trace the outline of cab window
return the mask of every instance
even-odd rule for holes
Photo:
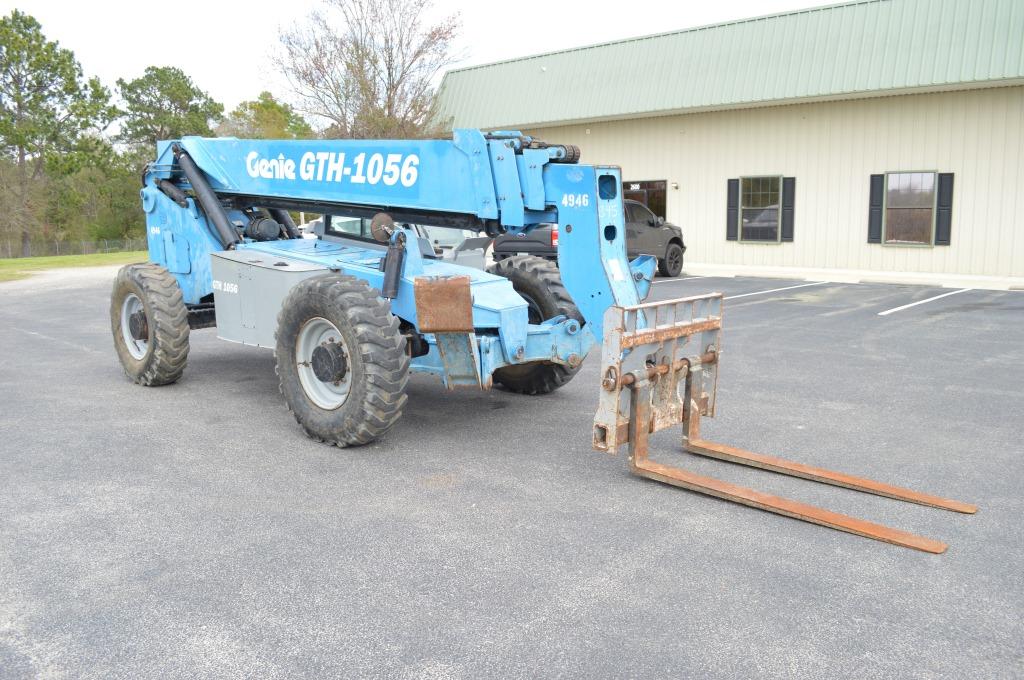
[[[345,216],[328,215],[325,227],[325,233],[329,235],[350,237],[367,239],[371,237],[369,225],[370,225],[370,220],[362,218],[357,218]]]
[[[428,226],[419,226],[422,231],[422,236],[426,238],[433,244],[442,247],[448,247],[453,248],[459,246],[465,239],[475,235],[472,231],[444,227]]]

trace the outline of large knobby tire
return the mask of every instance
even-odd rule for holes
[[[659,272],[662,276],[669,277],[676,277],[681,273],[683,266],[683,248],[677,243],[671,241],[666,250],[665,257],[658,260]]]
[[[533,324],[561,315],[574,319],[583,324],[582,316],[562,283],[559,271],[555,263],[540,257],[528,255],[518,255],[505,258],[488,268],[489,272],[509,279],[517,293],[524,298],[529,307],[529,322]],[[510,390],[519,393],[533,395],[550,393],[569,382],[579,370],[579,366],[574,368],[551,362],[531,362],[501,368],[494,372],[494,380]]]
[[[182,293],[174,277],[163,267],[153,264],[136,264],[122,267],[115,278],[111,299],[110,316],[115,349],[127,376],[139,385],[156,386],[174,383],[181,377],[186,366],[189,347],[189,333],[188,312],[183,300]]]
[[[298,423],[312,439],[342,447],[367,444],[383,436],[397,421],[407,400],[406,389],[410,359],[406,352],[406,342],[399,329],[399,319],[391,314],[389,306],[363,281],[343,274],[328,274],[308,279],[296,285],[288,294],[279,313],[276,335],[276,359],[281,392]],[[337,370],[330,379],[320,379],[327,370]],[[315,364],[313,354],[317,347],[323,349]]]

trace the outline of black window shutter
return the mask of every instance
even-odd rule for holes
[[[885,176],[880,174],[878,175],[871,175],[870,180],[869,218],[868,235],[867,243],[881,243],[883,214],[884,192]]]
[[[782,204],[781,227],[781,242],[793,242],[794,213],[795,189],[795,178],[791,177],[784,177],[782,183]]]
[[[938,178],[937,209],[936,218],[935,240],[934,244],[938,246],[949,246],[951,242],[951,220],[954,177],[952,173],[939,173]]]
[[[734,241],[738,240],[739,202],[739,179],[729,179],[727,193],[727,223],[726,236],[727,240]]]

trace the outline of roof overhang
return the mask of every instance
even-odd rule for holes
[[[1003,79],[1005,80],[966,82],[952,84],[884,90],[873,90],[809,97],[794,98],[766,101],[746,102],[724,105],[636,112],[596,117],[527,122],[519,121],[506,121],[472,125],[484,129],[517,129],[530,130],[624,120],[632,120],[725,111],[787,106],[807,104],[882,98],[897,96],[989,89],[1003,87],[1024,86],[1024,78]]]

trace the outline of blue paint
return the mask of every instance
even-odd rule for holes
[[[641,300],[645,300],[649,294],[655,275],[657,267],[657,258],[650,255],[641,255],[628,263]]]
[[[565,154],[561,147],[544,147],[515,131],[485,135],[477,130],[455,130],[452,140],[257,140],[185,138],[177,142],[192,156],[220,197],[259,207],[260,200],[278,199],[311,205],[329,203],[460,216],[489,222],[516,234],[548,222],[560,224],[559,264],[563,281],[585,319],[585,327],[563,317],[529,325],[526,304],[505,278],[422,256],[414,232],[399,228],[406,236],[406,256],[397,296],[391,300],[391,311],[414,327],[418,326],[413,284],[418,276],[469,276],[475,332],[469,340],[423,334],[431,351],[413,361],[413,369],[437,374],[450,385],[479,384],[489,387],[493,371],[504,366],[533,361],[552,361],[568,365],[582,359],[603,335],[603,315],[610,304],[635,305],[647,296],[656,263],[646,256],[627,261],[619,168],[551,162]],[[212,292],[210,253],[222,249],[214,231],[190,198],[186,209],[176,205],[155,186],[158,179],[168,179],[186,190],[190,188],[174,161],[171,142],[159,142],[157,160],[149,167],[142,192],[151,260],[168,268],[175,275],[187,303],[194,304]],[[359,243],[299,239],[264,242],[245,241],[236,247],[299,260],[360,278],[380,290],[382,247]],[[248,219],[241,210],[231,210],[228,218],[242,227]]]
[[[195,304],[203,297],[212,293],[212,278],[210,268],[210,253],[222,250],[221,245],[214,236],[204,216],[197,209],[192,199],[188,199],[188,207],[183,209],[153,186],[151,178],[147,178],[147,186],[140,191],[147,222],[147,235],[150,261],[164,266],[175,275],[186,303]],[[182,258],[188,258],[184,264]]]

